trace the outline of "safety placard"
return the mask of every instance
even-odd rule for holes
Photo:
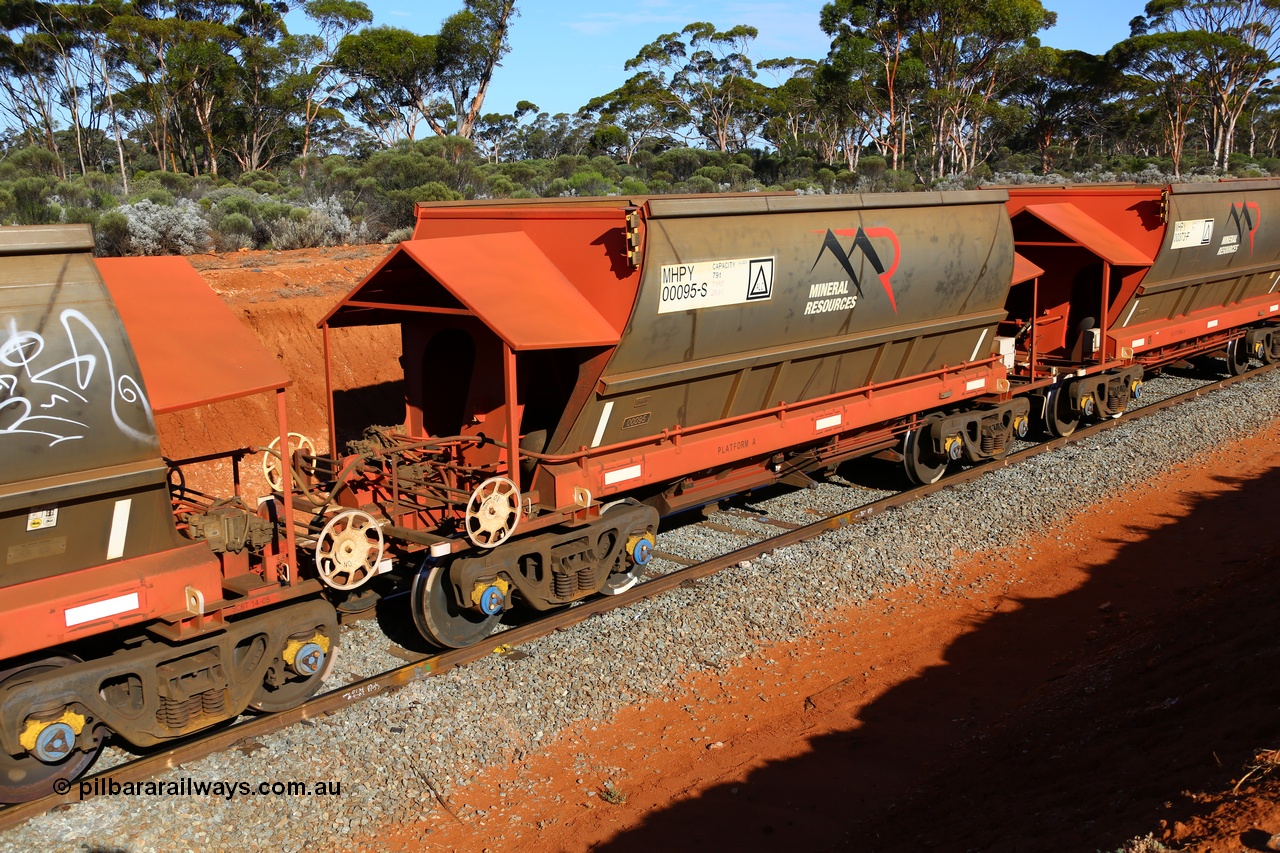
[[[774,273],[774,257],[749,259],[732,259],[665,265],[661,267],[661,287],[658,308],[660,314],[770,300],[772,294]]]
[[[1195,220],[1179,220],[1174,223],[1173,228],[1171,248],[1176,249],[1209,245],[1212,239],[1214,224],[1214,219],[1199,219]]]
[[[57,506],[46,506],[37,508],[28,514],[26,528],[27,531],[34,531],[56,527],[58,518],[58,510]]]

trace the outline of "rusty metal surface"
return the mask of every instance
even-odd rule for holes
[[[168,502],[168,493],[148,393],[126,329],[92,259],[84,226],[3,229],[5,249],[0,268],[0,317],[6,330],[0,342],[0,452],[5,462],[0,473],[0,563],[4,585],[18,584],[141,556],[179,544]],[[23,626],[35,632],[67,630],[62,613],[45,610],[40,626]],[[0,657],[10,652],[0,637]]]
[[[1115,265],[1148,266],[1152,263],[1152,258],[1133,246],[1120,236],[1073,204],[1069,203],[1027,205],[1023,210],[1025,214],[1034,216],[1108,262]]]
[[[230,748],[247,739],[261,737],[305,720],[319,718],[371,698],[572,626],[611,609],[660,595],[674,588],[786,546],[811,539],[829,530],[856,524],[935,492],[976,479],[987,473],[1084,440],[1099,433],[1259,375],[1280,368],[1278,363],[1245,374],[1223,380],[1144,407],[1122,419],[1105,421],[1081,429],[1070,436],[1041,444],[1000,460],[955,473],[932,485],[919,487],[827,517],[701,563],[691,564],[681,556],[659,551],[654,555],[686,566],[669,574],[649,580],[619,595],[599,597],[490,637],[474,646],[432,656],[325,693],[289,711],[253,718],[167,750],[84,778],[88,781],[105,777],[121,783],[141,781],[178,766]],[[79,801],[77,793],[50,796],[0,810],[0,831],[12,828],[57,806]]]
[[[1014,254],[1014,267],[1011,284],[1018,284],[1038,277],[1044,274],[1044,270],[1016,251]]]
[[[0,315],[5,329],[0,344],[0,449],[5,459],[0,483],[18,483],[66,473],[157,458],[159,449],[146,389],[126,332],[88,252],[71,253],[56,252],[7,256],[0,267]],[[7,239],[17,240],[22,229],[5,229]]]
[[[338,327],[406,319],[405,314],[474,315],[511,348],[518,350],[614,345],[620,335],[522,231],[435,238],[406,241],[330,312],[320,324]],[[417,269],[403,263],[407,257]]]
[[[95,261],[129,336],[155,412],[166,413],[289,386],[291,381],[277,360],[214,293],[184,257],[141,257],[137,258],[102,258]]]
[[[1170,188],[1167,218],[1161,248],[1152,267],[1128,301],[1117,310],[1117,327],[1140,326],[1158,319],[1190,315],[1213,308],[1264,300],[1277,289],[1276,271],[1280,271],[1280,181],[1255,181],[1247,182],[1225,182],[1203,185],[1175,185]]]

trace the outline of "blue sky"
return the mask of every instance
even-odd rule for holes
[[[817,24],[824,0],[698,0],[523,0],[511,32],[512,51],[497,70],[484,106],[484,112],[510,112],[519,100],[530,100],[548,113],[573,112],[595,96],[612,91],[630,75],[622,67],[645,43],[694,21],[708,21],[723,29],[739,24],[755,25],[761,33],[750,48],[753,60],[789,56],[819,59],[825,55],[830,43]],[[1128,35],[1128,22],[1142,11],[1146,0],[1043,0],[1046,7],[1058,13],[1058,25],[1040,35],[1042,42],[1055,47],[1101,53]],[[377,24],[405,28],[419,33],[436,32],[441,21],[461,7],[461,0],[366,0]]]

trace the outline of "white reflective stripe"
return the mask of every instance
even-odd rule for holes
[[[839,414],[834,415],[818,419],[815,423],[815,431],[820,431],[834,427],[840,426],[842,422],[842,416]]]
[[[986,384],[986,379],[984,378],[971,380],[966,383],[966,391],[971,391],[985,388]]]
[[[71,608],[65,611],[65,625],[69,627],[105,618],[138,609],[140,605],[139,596],[136,592]]]
[[[1135,311],[1139,301],[1138,299],[1134,299],[1133,303],[1121,326],[1127,326],[1129,322]]]
[[[1269,312],[1273,312],[1280,311],[1280,304],[1274,304],[1269,307]]]
[[[970,361],[976,360],[983,343],[985,340],[988,333],[988,329],[983,329],[982,333],[975,346],[972,354],[971,355]]]
[[[1211,329],[1216,327],[1220,324],[1218,320],[1210,320],[1207,324],[1207,328]]]
[[[1135,339],[1132,343],[1132,348],[1137,348],[1143,346],[1146,342],[1146,338]]]
[[[614,401],[608,401],[605,404],[591,444],[592,448],[598,447],[602,440],[612,409],[614,405]]]
[[[609,471],[604,474],[604,482],[606,486],[613,485],[617,483],[641,477],[642,473],[642,467],[639,463],[625,468]]]
[[[131,499],[123,499],[115,502],[106,558],[107,560],[117,559],[123,557],[131,507]]]

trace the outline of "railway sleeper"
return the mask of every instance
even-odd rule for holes
[[[659,515],[653,507],[633,502],[620,502],[606,506],[601,516],[587,524],[526,537],[501,545],[479,556],[458,558],[449,566],[449,583],[457,607],[490,613],[511,607],[513,591],[519,599],[542,612],[602,591],[622,591],[617,587],[634,583],[632,570],[649,562]]]
[[[177,738],[239,715],[248,708],[279,710],[299,703],[318,689],[334,650],[338,633],[335,611],[327,602],[314,600],[237,620],[216,634],[178,646],[148,641],[102,658],[69,662],[52,668],[33,665],[30,675],[20,670],[0,685],[0,746],[11,759],[31,753],[45,764],[56,764],[62,752],[95,750],[107,729],[135,746],[147,747]]]

